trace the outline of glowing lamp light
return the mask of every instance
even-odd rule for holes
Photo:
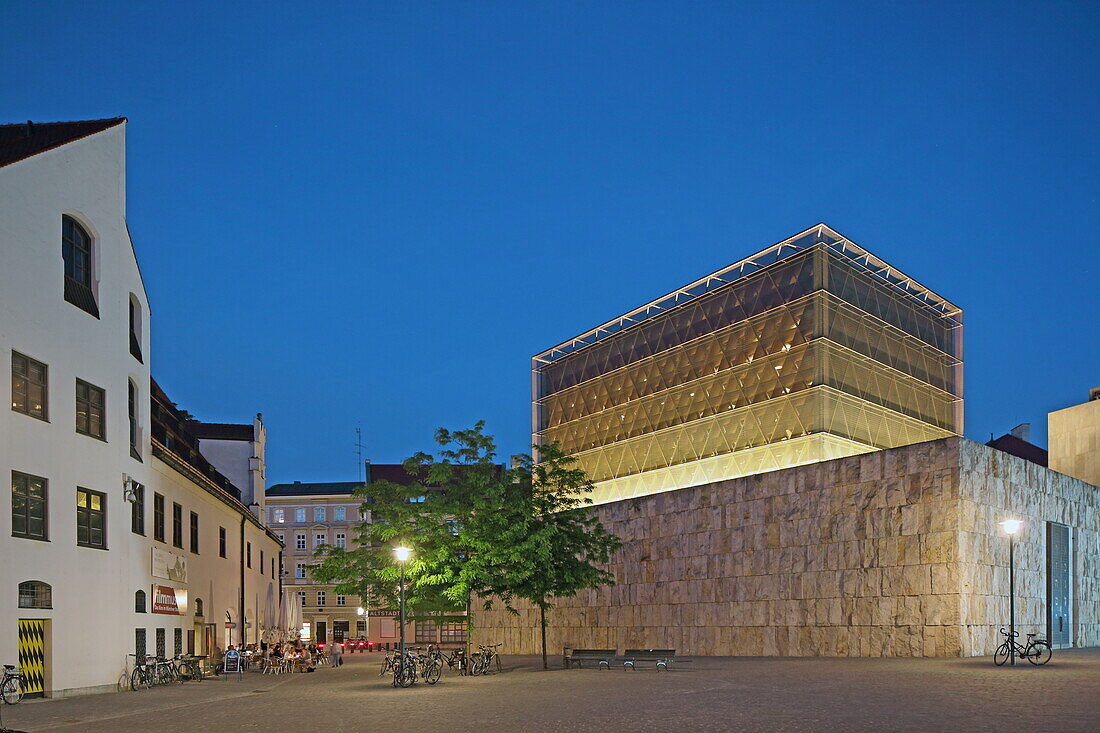
[[[357,614],[360,615],[364,615],[366,610],[362,607],[358,607],[357,610]]]
[[[1007,535],[1015,535],[1019,530],[1023,523],[1021,520],[1012,519],[999,522]]]
[[[407,561],[411,553],[411,549],[403,546],[395,547],[393,551],[396,558],[399,562],[403,562]]]

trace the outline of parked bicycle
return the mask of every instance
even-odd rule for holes
[[[151,658],[147,656],[143,655],[130,654],[129,657],[134,657],[135,661],[134,668],[131,673],[130,678],[130,689],[136,691],[152,687],[155,683],[155,667],[149,663]]]
[[[23,677],[19,669],[13,665],[3,665],[3,676],[0,682],[0,698],[2,698],[4,703],[13,705],[19,703],[23,696],[22,681]]]
[[[204,678],[204,673],[202,667],[202,658],[186,655],[179,655],[175,657],[176,674],[181,682],[191,680],[197,681],[201,682]]]
[[[498,673],[502,671],[502,667],[501,658],[495,649],[501,645],[501,643],[490,645],[478,645],[478,651],[470,654],[469,673],[474,676],[488,674],[494,671]]]
[[[1014,630],[1011,635],[1002,627],[999,632],[1005,637],[1005,641],[996,649],[994,656],[994,661],[997,666],[1002,666],[1008,661],[1014,650],[1017,657],[1024,658],[1034,665],[1043,665],[1049,662],[1052,657],[1052,649],[1047,639],[1035,638],[1038,634],[1032,633],[1027,634],[1027,644],[1022,646],[1014,639],[1020,634]]]

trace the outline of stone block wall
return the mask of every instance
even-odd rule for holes
[[[1024,500],[1044,506],[1020,517],[1034,522],[1072,515],[1085,541],[1077,566],[1085,568],[1080,599],[1083,639],[1095,644],[1098,594],[1096,487],[1035,467],[1044,476],[1038,482],[1023,461],[957,437],[600,505],[592,509],[625,543],[611,566],[618,584],[559,600],[551,614],[547,649],[558,654],[562,647],[670,647],[695,655],[863,656],[952,656],[987,653],[1002,611],[1007,619],[1007,545],[997,534],[1008,486]],[[500,608],[476,613],[475,641],[503,642],[506,653],[535,653],[539,650],[538,611],[520,604],[518,617]],[[1019,554],[1028,558],[1020,577],[1027,594],[1019,611],[1033,624],[1043,615],[1041,575],[1046,556],[1033,548]],[[1008,473],[1010,480],[988,476],[995,470]]]

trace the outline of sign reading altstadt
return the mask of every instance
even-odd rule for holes
[[[157,614],[176,615],[181,615],[185,613],[187,604],[187,590],[160,585],[152,585],[152,612]]]

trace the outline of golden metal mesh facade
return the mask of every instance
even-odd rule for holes
[[[534,358],[534,443],[556,441],[576,457],[597,485],[596,501],[603,502],[960,434],[962,427],[961,311],[823,225],[819,226]]]

